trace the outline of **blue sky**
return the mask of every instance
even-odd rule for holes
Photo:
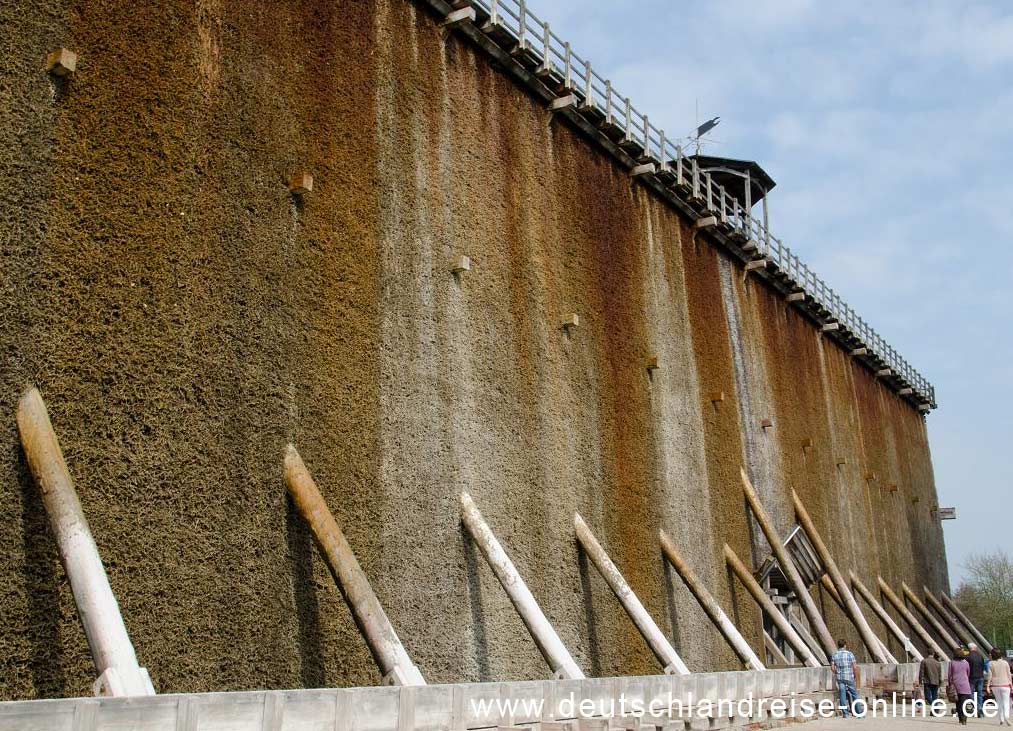
[[[969,553],[1002,546],[1013,554],[1013,493],[1007,456],[1013,449],[1013,348],[1011,332],[1013,266],[1008,252],[1013,232],[1013,3],[940,1],[832,3],[824,0],[725,0],[680,4],[667,0],[530,0],[529,5],[671,137],[688,136],[700,118],[723,117],[707,153],[758,160],[779,184],[770,197],[772,230],[809,263],[935,387],[940,407],[927,417],[940,504],[957,506],[959,519],[944,524],[951,579],[957,585]]]

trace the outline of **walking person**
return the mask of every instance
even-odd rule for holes
[[[956,707],[958,719],[961,725],[967,725],[966,707],[971,699],[970,666],[966,657],[964,648],[960,647],[954,651],[954,657],[949,663],[947,675],[947,684],[956,698]]]
[[[836,679],[839,693],[839,705],[845,719],[850,716],[853,704],[857,699],[857,689],[855,679],[855,668],[856,660],[854,655],[847,647],[845,640],[839,639],[837,643],[838,650],[831,657],[831,669]]]
[[[998,717],[1000,725],[1010,726],[1010,705],[1011,689],[1013,689],[1013,677],[1009,663],[1003,656],[1003,652],[998,648],[993,648],[990,654],[991,660],[989,665],[986,694],[991,693],[998,706]]]
[[[984,679],[986,663],[985,657],[978,649],[977,645],[973,642],[968,644],[968,653],[966,658],[969,665],[970,671],[969,679],[970,681],[974,702],[975,715],[979,717],[984,717],[984,711],[983,706],[985,698],[984,689]]]
[[[919,682],[924,689],[925,701],[930,711],[935,716],[935,712],[932,707],[938,698],[939,688],[941,681],[942,666],[940,661],[941,659],[938,653],[933,652],[924,657],[919,667]]]

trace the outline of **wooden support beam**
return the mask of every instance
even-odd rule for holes
[[[860,580],[854,571],[848,571],[852,586],[871,608],[887,628],[901,644],[905,650],[917,663],[924,658],[907,635],[903,633],[900,627],[893,619],[882,605]]]
[[[817,606],[794,563],[788,555],[781,539],[753,487],[744,469],[740,469],[740,475],[744,492],[753,514],[766,538],[774,556],[800,603],[804,612],[824,651],[828,657],[836,651],[836,645]]]
[[[560,111],[567,108],[575,106],[577,102],[577,97],[571,93],[557,98],[550,102],[549,109],[553,112]]]
[[[470,7],[462,7],[455,10],[446,15],[441,25],[447,28],[454,28],[466,22],[470,22],[474,23],[476,20],[476,12],[474,8]]]
[[[941,600],[950,608],[953,613],[976,638],[981,647],[990,652],[993,646],[975,626],[966,615],[952,599],[945,593],[941,593]]]
[[[876,637],[860,609],[815,525],[796,492],[792,489],[792,497],[796,513],[802,526],[825,568],[846,609],[846,613],[855,626],[876,662],[885,663],[889,662],[887,654],[883,652],[882,645]]]
[[[953,648],[946,652],[939,644],[925,629],[900,598],[890,587],[880,575],[876,577],[882,594],[887,600],[904,619],[912,630],[925,644],[931,651],[936,653],[943,659],[950,657]]]
[[[906,583],[902,582],[901,586],[903,595],[909,603],[913,605],[933,629],[946,646],[953,648],[957,647],[959,643],[957,639],[953,638],[950,634],[934,616],[930,613],[928,609]]]
[[[844,602],[839,593],[827,574],[821,575],[821,583],[833,600],[845,615],[848,616],[849,612]],[[875,639],[880,649],[886,657],[888,662],[897,663],[897,659],[890,652],[888,647],[878,636],[874,634]]]
[[[823,665],[830,665],[829,658],[821,647],[818,641],[800,619],[793,616],[790,611],[787,614],[789,622],[820,662]]]
[[[41,496],[89,646],[98,677],[93,686],[94,694],[119,697],[155,695],[147,669],[140,666],[100,556],[42,397],[37,388],[29,387],[19,400],[16,421],[24,453],[30,470],[41,492]]]
[[[73,74],[76,70],[77,54],[65,48],[61,47],[52,51],[47,55],[46,64],[47,70],[52,74],[56,76],[63,77]]]
[[[833,583],[828,575],[825,573],[820,576],[820,582],[823,588],[838,607],[843,612],[847,615],[847,610],[842,599]]]
[[[661,664],[667,674],[689,675],[690,671],[679,655],[642,604],[606,551],[599,543],[585,522],[579,514],[574,514],[574,525],[576,536],[582,548],[611,589]]]
[[[932,593],[927,586],[923,586],[923,593],[928,604],[936,613],[937,616],[942,619],[945,624],[952,632],[952,636],[959,639],[966,645],[975,642],[975,638],[963,627],[959,623],[947,610]]]
[[[679,554],[674,544],[665,532],[660,530],[659,537],[665,558],[670,562],[711,620],[743,662],[752,669],[762,671],[767,669],[714,598]]]
[[[727,563],[754,599],[770,618],[773,623],[805,665],[820,668],[821,664],[781,612],[774,604],[746,566],[739,558],[729,544],[724,544],[724,551],[725,558]]]
[[[460,498],[463,523],[495,574],[557,679],[584,679],[584,675],[544,614],[514,565],[486,522],[469,494],[463,491]]]
[[[631,177],[639,177],[645,175],[654,174],[657,172],[657,168],[656,164],[652,162],[648,162],[633,167],[630,172]]]
[[[763,633],[765,649],[774,657],[775,662],[779,665],[786,666],[792,666],[793,664],[789,662],[787,658],[767,631],[765,629]]]
[[[311,529],[315,539],[384,677],[384,683],[388,685],[423,686],[427,683],[408,655],[393,626],[384,611],[354,553],[326,504],[318,488],[295,447],[289,444],[284,459],[284,470],[286,485],[296,507]]]

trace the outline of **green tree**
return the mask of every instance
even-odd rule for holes
[[[993,645],[1005,648],[1013,647],[1013,561],[1002,549],[992,553],[972,555],[965,566],[968,574],[955,593],[955,601]]]

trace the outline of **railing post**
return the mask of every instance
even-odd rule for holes
[[[572,89],[572,53],[570,44],[568,41],[564,43],[564,85],[567,90]]]
[[[593,90],[592,81],[593,77],[591,64],[590,61],[586,61],[585,66],[584,105],[588,108],[593,108],[595,104],[593,97]]]
[[[548,22],[543,22],[543,56],[542,63],[539,69],[543,74],[547,75],[551,73],[552,69],[552,64],[551,57],[552,53],[551,46],[551,30]]]

